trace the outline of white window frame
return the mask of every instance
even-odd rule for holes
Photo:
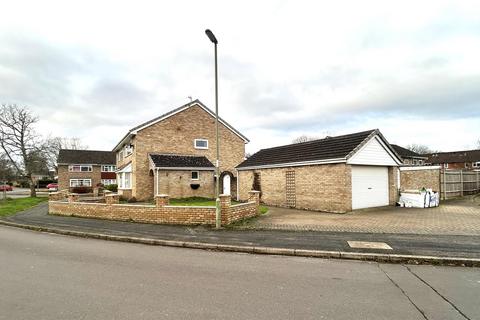
[[[448,169],[448,163],[444,163],[444,168],[447,169]]]
[[[69,182],[69,186],[73,188],[76,187],[92,187],[92,179],[70,179]],[[78,184],[79,181],[82,181],[81,185]],[[73,182],[77,182],[77,184],[75,185],[73,185]],[[86,185],[85,182],[88,181],[88,182]]]
[[[133,147],[130,145],[125,145],[124,150],[125,148],[125,153],[124,157],[127,157],[133,153]]]
[[[191,171],[191,179],[192,181],[196,181],[200,180],[200,175],[199,171]],[[193,174],[196,173],[197,177],[198,178],[193,178]]]
[[[132,187],[132,173],[130,172],[121,172],[117,174],[118,178],[118,187],[121,189],[131,189]],[[127,175],[128,173],[128,178],[130,179],[127,179]]]
[[[101,172],[115,172],[116,170],[116,166],[114,165],[102,165]]]
[[[474,168],[480,167],[480,161],[476,161],[478,162],[473,162],[472,165],[472,167],[476,167]]]
[[[115,184],[117,184],[117,180],[115,179],[102,179],[101,182],[104,186]]]
[[[209,143],[207,139],[194,139],[194,148],[196,149],[200,149],[207,150],[209,147]],[[206,142],[206,147],[198,146],[197,145],[197,141],[202,141]]]
[[[69,165],[68,167],[68,171],[71,172],[92,172],[93,170],[93,166],[91,165]],[[76,170],[72,169],[75,167],[79,167],[80,169],[81,170]],[[87,170],[82,170],[82,168],[87,168]]]

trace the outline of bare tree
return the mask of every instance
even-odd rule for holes
[[[29,182],[30,188],[30,197],[36,197],[35,182],[33,176],[34,172],[45,166],[44,152],[46,146],[34,129],[34,124],[39,120],[25,107],[21,107],[14,104],[10,105],[3,104],[0,108],[0,147],[13,168],[19,177],[25,178]]]
[[[475,148],[478,149],[480,149],[480,138],[479,138],[476,143],[476,144]]]
[[[428,154],[438,152],[437,150],[434,150],[427,146],[422,144],[411,144],[406,147],[406,148],[410,150],[419,154]]]
[[[306,142],[320,139],[318,137],[303,135],[300,136],[292,140],[292,143],[299,143]]]

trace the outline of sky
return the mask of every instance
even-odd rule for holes
[[[27,105],[40,119],[37,128],[44,135],[80,138],[90,149],[111,150],[130,128],[188,102],[190,96],[214,109],[213,45],[203,31],[209,27],[219,39],[219,115],[250,139],[246,152],[289,143],[298,136],[305,135],[321,138],[378,128],[389,141],[400,145],[424,144],[435,150],[448,151],[474,148],[480,134],[480,1],[152,1],[0,1],[0,103]]]

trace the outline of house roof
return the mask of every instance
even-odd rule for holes
[[[237,168],[242,168],[277,165],[283,164],[312,162],[319,161],[327,161],[339,160],[336,162],[343,162],[352,155],[372,137],[378,135],[384,141],[386,146],[389,147],[388,143],[378,130],[371,130],[350,134],[332,137],[300,143],[281,146],[260,150],[240,164]],[[396,155],[395,151],[391,150],[394,155]]]
[[[104,164],[108,165],[116,163],[116,157],[114,152],[110,151],[84,150],[60,149],[59,154],[57,161],[58,164]]]
[[[397,153],[399,155],[403,158],[413,158],[426,159],[428,158],[424,155],[422,155],[408,149],[402,147],[395,144],[391,144],[391,146]]]
[[[155,168],[204,168],[215,169],[214,165],[204,156],[179,155],[165,154],[150,154],[151,160]]]
[[[135,135],[139,131],[147,127],[165,119],[187,109],[194,106],[198,106],[203,109],[213,117],[215,117],[215,113],[203,104],[200,100],[196,99],[196,100],[190,102],[177,108],[170,111],[155,118],[145,122],[129,130],[129,131],[120,141],[113,149],[115,151],[123,142],[125,140],[130,136]],[[221,123],[246,142],[249,142],[249,139],[247,138],[232,126],[220,117],[219,118],[219,122]]]
[[[432,164],[453,163],[476,162],[480,161],[480,149],[475,150],[456,151],[452,152],[437,152],[439,153],[425,154],[428,158],[427,162]]]

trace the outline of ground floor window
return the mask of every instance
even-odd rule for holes
[[[119,173],[118,174],[118,184],[120,189],[130,189],[131,187],[131,172],[121,172]]]
[[[117,179],[102,179],[101,183],[105,186],[112,185],[117,183],[116,180]]]
[[[79,187],[84,186],[91,187],[91,179],[70,179],[70,187]]]
[[[191,179],[194,180],[199,180],[199,171],[192,171],[191,174]]]

